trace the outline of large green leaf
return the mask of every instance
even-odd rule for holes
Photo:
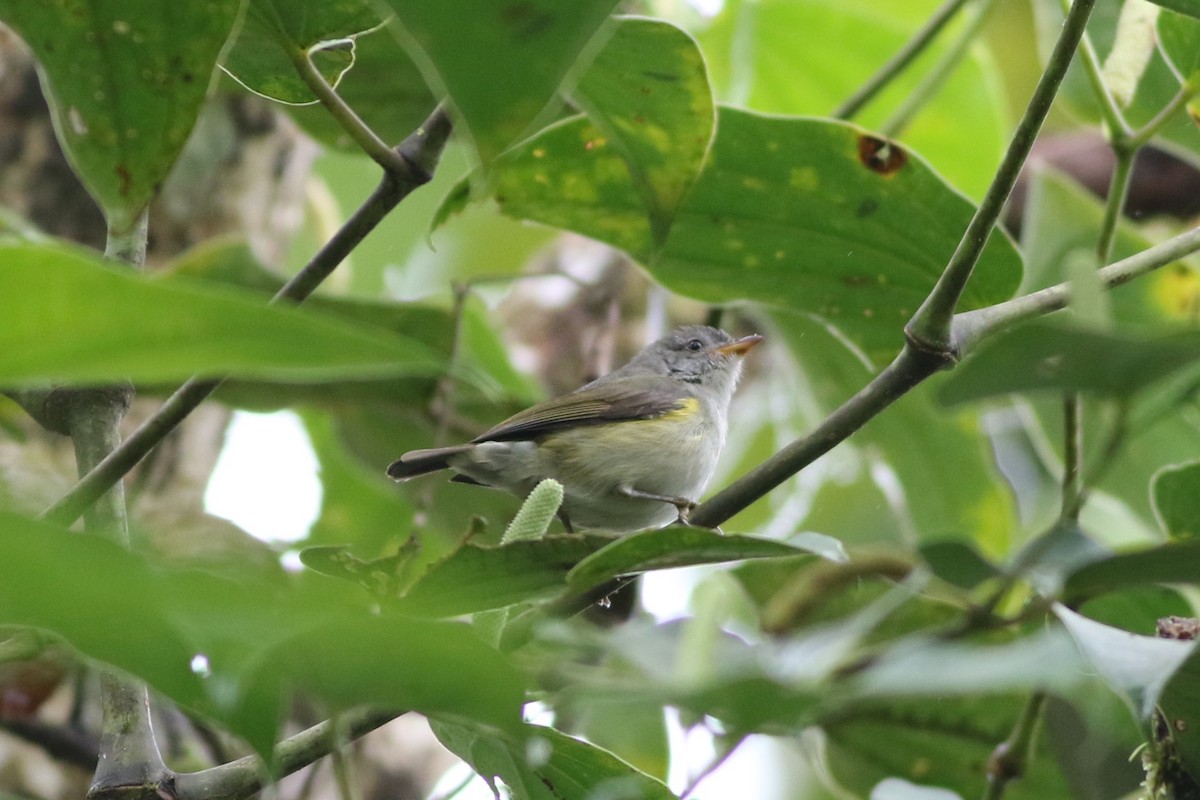
[[[940,392],[941,400],[951,404],[1022,391],[1050,389],[1093,393],[1103,397],[1126,398],[1200,359],[1200,330],[1150,337],[1096,331],[1049,321],[1040,321],[1025,325],[997,337],[957,368]]]
[[[1192,462],[1165,468],[1156,473],[1151,484],[1152,501],[1157,516],[1168,534],[1175,539],[1200,539],[1200,462]]]
[[[851,3],[838,0],[729,0],[715,19],[699,33],[720,101],[766,113],[825,116],[849,97],[903,46],[936,8],[936,2],[869,0]],[[899,136],[903,145],[921,154],[949,182],[975,199],[982,196],[999,163],[1008,137],[1007,102],[999,71],[984,48],[974,47]],[[906,101],[936,62],[950,49],[953,32],[936,39],[909,69],[904,70],[854,121],[876,130]]]
[[[590,800],[626,798],[641,800],[672,800],[676,797],[664,784],[637,770],[608,752],[547,727],[526,725],[519,736],[500,738],[471,727],[440,721],[431,721],[431,727],[443,745],[467,762],[499,796],[498,779],[507,787],[512,797],[521,800]]]
[[[894,795],[899,797],[950,800],[950,791],[969,799],[979,796],[987,781],[987,761],[993,750],[1007,737],[1019,713],[1021,700],[1015,697],[988,696],[984,697],[940,697],[936,700],[901,698],[860,703],[832,716],[821,725],[826,737],[825,761],[834,778],[856,797],[889,798],[893,795],[877,794],[879,782],[901,778],[936,788],[937,795]],[[1030,799],[1053,800],[1069,796],[1059,771],[1043,745],[1029,763],[1029,771],[1013,789],[1012,795]]]
[[[1167,9],[1171,9],[1195,18],[1200,18],[1200,0],[1150,0]]]
[[[902,345],[901,328],[923,300],[955,248],[973,210],[969,202],[939,179],[919,157],[848,125],[825,120],[769,117],[723,107],[708,165],[678,211],[667,243],[656,249],[643,203],[618,153],[587,119],[577,118],[558,123],[504,155],[496,164],[494,196],[504,214],[571,229],[617,246],[641,261],[657,280],[678,293],[717,304],[746,299],[819,315],[834,324],[873,358],[889,359]],[[993,235],[963,298],[963,310],[1009,298],[1020,279],[1021,258],[1005,235]],[[467,199],[462,186],[444,211],[458,210]]]
[[[85,654],[133,673],[180,704],[226,722],[262,752],[273,743],[279,705],[286,691],[307,690],[339,709],[366,703],[393,708],[446,712],[504,728],[518,723],[523,686],[514,668],[463,625],[415,621],[374,611],[364,595],[349,585],[303,577],[284,585],[232,581],[207,573],[159,569],[105,539],[72,533],[10,515],[0,515],[0,571],[4,588],[0,595],[0,624],[40,627],[57,633]]]
[[[360,376],[434,375],[444,370],[441,360],[432,350],[411,339],[364,328],[304,309],[266,306],[256,295],[179,278],[153,279],[118,269],[85,251],[50,245],[8,245],[0,245],[0,382],[10,386],[62,381],[177,381],[195,374],[214,376],[232,374],[251,377],[311,381]]]
[[[454,616],[559,594],[565,590],[567,573],[584,558],[610,542],[610,537],[590,535],[547,536],[535,541],[519,541],[497,547],[467,544],[431,566],[398,603],[398,608],[408,613],[435,616]]]
[[[651,231],[656,244],[664,242],[679,204],[700,173],[715,131],[716,112],[703,58],[694,40],[682,30],[661,21],[637,18],[621,18],[609,40],[581,79],[572,97],[613,144],[625,160],[634,183],[649,213]]]
[[[233,27],[240,7],[240,0],[209,0],[203,3],[147,4],[138,0],[3,0],[0,4],[0,19],[18,32],[38,57],[58,136],[73,165],[105,213],[110,228],[121,233],[131,227],[167,175],[194,126],[220,52]]]
[[[250,0],[242,26],[224,61],[223,68],[236,80],[251,90],[266,97],[292,104],[316,103],[316,99],[294,66],[288,50],[307,55],[328,83],[336,87],[342,76],[355,62],[355,36],[380,24],[380,18],[366,0],[286,0]]]
[[[1192,540],[1112,555],[1094,560],[1080,566],[1069,575],[1063,589],[1066,598],[1075,601],[1098,594],[1141,585],[1161,583],[1200,583],[1200,541]]]
[[[1132,634],[1091,620],[1060,605],[1055,605],[1054,612],[1075,640],[1082,654],[1114,692],[1125,699],[1133,713],[1140,719],[1148,719],[1169,680],[1188,658],[1194,649],[1194,642],[1162,639]]]
[[[706,529],[673,526],[660,530],[653,530],[622,537],[579,562],[567,577],[568,583],[577,589],[591,588],[617,576],[659,569],[750,559],[796,556],[809,552],[806,548],[763,538],[722,534]]]
[[[598,31],[616,4],[616,0],[509,0],[481,5],[473,0],[444,0],[414,3],[401,0],[387,0],[405,33],[402,39],[437,94],[448,97],[459,118],[458,130],[472,142],[479,160],[487,166],[499,153],[555,111],[554,98],[577,64],[593,55]]]

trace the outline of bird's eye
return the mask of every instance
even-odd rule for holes
[[[689,351],[696,352],[700,351],[703,347],[703,342],[698,339],[692,339],[686,343],[686,347]]]

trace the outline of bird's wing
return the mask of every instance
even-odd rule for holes
[[[645,378],[639,379],[637,388],[623,386],[617,382],[585,387],[558,398],[541,403],[514,415],[473,440],[474,442],[531,440],[550,432],[566,428],[624,420],[653,418],[683,408],[688,398],[682,393],[678,384],[668,378],[664,377],[648,386]]]

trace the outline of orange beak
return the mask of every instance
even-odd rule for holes
[[[764,340],[763,335],[753,334],[738,339],[730,343],[714,348],[714,352],[721,355],[744,355],[755,346]]]

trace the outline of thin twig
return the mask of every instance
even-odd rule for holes
[[[1124,138],[1124,143],[1127,148],[1136,149],[1148,143],[1166,123],[1170,121],[1180,109],[1184,108],[1187,104],[1196,94],[1196,88],[1189,82],[1183,84],[1169,103],[1165,106],[1151,119],[1139,128],[1127,134]]]
[[[281,742],[274,748],[272,762],[275,780],[291,774],[329,754],[344,742],[356,739],[378,728],[399,716],[402,712],[365,709],[343,714],[337,722],[326,720]],[[180,800],[244,800],[272,782],[260,760],[254,756],[247,757],[199,772],[179,774],[175,777],[176,797]]]
[[[1082,396],[1076,392],[1067,392],[1063,399],[1063,419],[1064,427],[1063,436],[1064,458],[1061,486],[1061,506],[1060,517],[1065,520],[1077,520],[1080,507],[1080,499],[1083,493],[1082,476],[1083,442],[1082,417]]]
[[[298,74],[324,107],[364,153],[387,171],[392,172],[404,169],[400,155],[377,135],[337,93],[313,64],[310,52],[285,38],[280,40],[280,44],[291,60]]]
[[[834,119],[850,120],[911,63],[933,40],[965,4],[969,0],[947,0],[896,54],[890,59],[859,89],[849,98],[834,110],[831,115]]]
[[[397,148],[406,167],[403,173],[386,172],[377,188],[305,267],[277,292],[271,302],[302,303],[402,199],[429,180],[450,132],[450,119],[440,108]],[[220,385],[221,380],[195,377],[186,382],[127,439],[81,478],[77,484],[41,515],[43,519],[62,525],[69,525],[128,472]]]
[[[961,62],[982,28],[993,5],[994,0],[978,0],[978,4],[970,19],[944,56],[940,59],[899,107],[880,128],[879,133],[887,138],[898,138],[918,112],[934,97]]]
[[[1105,125],[1114,139],[1127,138],[1131,133],[1131,129],[1119,105],[1104,80],[1102,66],[1089,35],[1085,33],[1080,42],[1079,53],[1087,78],[1100,105],[1101,113]],[[1068,0],[1060,0],[1065,10]]]
[[[954,350],[960,357],[970,351],[982,339],[1018,322],[1064,308],[1069,303],[1071,287],[1070,282],[1064,282],[991,306],[957,314],[953,323],[953,336]],[[1174,262],[1187,255],[1200,249],[1200,225],[1174,237],[1100,269],[1096,275],[1103,287],[1111,289]]]
[[[1000,166],[949,262],[933,289],[904,330],[909,341],[924,349],[944,352],[950,345],[951,325],[959,299],[983,251],[1051,106],[1083,33],[1096,0],[1075,0],[1067,16],[1051,56],[1011,140]]]
[[[996,748],[988,764],[988,784],[984,794],[984,800],[1000,800],[1010,782],[1023,776],[1035,745],[1037,730],[1047,698],[1043,691],[1035,691],[1028,698],[1020,716],[1007,740]]]
[[[693,510],[689,516],[689,524],[712,528],[717,527],[830,450],[912,388],[947,364],[946,359],[905,345],[900,355],[861,390],[832,413],[812,432],[788,445],[754,469]]]

